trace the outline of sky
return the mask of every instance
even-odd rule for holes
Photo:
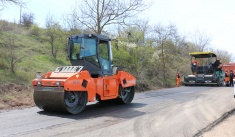
[[[179,32],[189,38],[191,34],[198,31],[203,33],[211,39],[209,47],[215,49],[220,49],[228,51],[231,54],[233,54],[233,60],[235,61],[235,11],[235,0],[145,0],[147,4],[151,4],[150,8],[143,12],[140,16],[141,17],[149,20],[150,25],[160,24],[165,25],[173,24],[177,27]],[[71,11],[75,4],[76,0],[24,0],[27,2],[26,6],[22,8],[22,12],[33,13],[35,18],[34,22],[40,26],[44,26],[47,15],[49,14],[53,15],[56,20],[62,20],[62,16]],[[4,10],[0,12],[0,19],[2,19],[13,22],[19,22],[20,12],[20,6],[8,5]],[[78,2],[82,0],[77,0]]]

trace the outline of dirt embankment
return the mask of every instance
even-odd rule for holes
[[[19,85],[11,83],[7,84],[0,84],[0,110],[7,109],[22,108],[27,107],[34,106],[33,97],[32,98],[33,92],[33,91],[32,87],[23,85]]]

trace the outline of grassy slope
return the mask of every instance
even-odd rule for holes
[[[17,26],[16,24],[0,21],[1,36],[0,43],[6,43],[12,40],[11,38],[14,38],[14,44],[15,46],[13,52],[15,59],[20,58],[24,58],[17,62],[15,66],[15,72],[14,74],[10,72],[10,63],[9,59],[10,57],[9,53],[10,53],[9,49],[5,46],[1,45],[0,48],[0,109],[19,106],[26,105],[33,105],[32,96],[32,92],[33,90],[31,86],[31,82],[35,77],[37,72],[39,71],[43,73],[54,70],[57,66],[68,65],[69,61],[66,58],[66,54],[63,49],[59,51],[57,59],[54,59],[51,55],[51,48],[48,42],[46,42],[45,37],[41,37],[45,35],[45,30],[41,29],[38,36],[31,35],[31,30],[25,28],[21,26]]]
[[[45,35],[42,33],[45,33],[43,29],[40,29],[40,32],[39,36],[35,36],[30,34],[30,30],[26,29],[23,27],[18,27],[17,25],[13,24],[9,24],[13,29],[9,31],[2,31],[3,35],[5,35],[6,36],[2,39],[9,39],[5,37],[10,37],[14,34],[14,45],[16,46],[14,49],[14,54],[16,58],[20,58],[22,57],[24,58],[20,61],[16,63],[16,69],[15,74],[11,74],[9,68],[9,56],[5,57],[5,58],[0,56],[1,62],[2,63],[4,62],[5,66],[4,68],[0,70],[0,73],[2,78],[2,82],[13,82],[19,84],[21,84],[30,85],[30,81],[35,77],[36,72],[40,71],[41,72],[45,72],[53,70],[58,66],[63,65],[69,64],[68,60],[66,60],[66,53],[62,51],[64,50],[58,50],[60,51],[58,56],[55,60],[51,55],[51,48],[48,42],[46,42],[45,38],[41,37],[40,35]],[[6,53],[10,51],[6,51],[6,48],[1,48],[1,50],[5,50]],[[17,33],[16,34],[17,31],[21,31]]]

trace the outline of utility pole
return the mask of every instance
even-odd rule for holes
[[[20,4],[20,24],[22,23],[22,19],[21,21],[22,17],[22,4]]]

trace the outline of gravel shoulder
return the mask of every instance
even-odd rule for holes
[[[235,135],[235,123],[234,125],[235,121],[235,114],[234,114],[229,117],[225,119],[220,123],[213,128],[207,132],[206,132],[201,136],[204,137],[234,137]]]

